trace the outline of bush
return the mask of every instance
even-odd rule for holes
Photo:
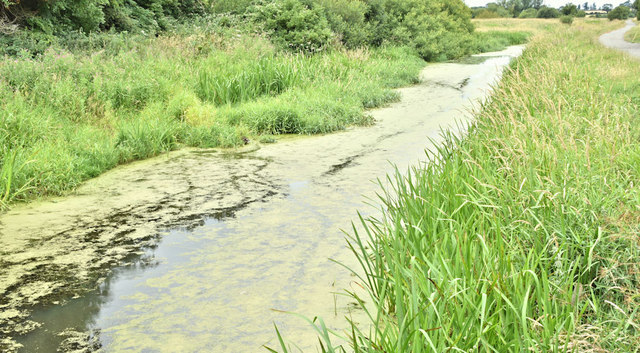
[[[518,17],[521,18],[536,18],[538,13],[538,11],[534,8],[528,8],[520,13]]]
[[[569,3],[567,4],[561,8],[561,13],[564,15],[570,16],[574,16],[577,15],[578,11],[578,10],[577,6],[571,3]]]
[[[254,0],[215,0],[212,6],[212,11],[215,13],[228,13],[241,14],[245,12]]]
[[[630,14],[630,9],[625,6],[621,5],[610,11],[607,15],[607,17],[610,21],[615,20],[624,20],[628,18]]]
[[[338,39],[348,48],[354,48],[363,46],[369,44],[372,28],[366,20],[366,14],[369,8],[365,2],[357,0],[316,0],[317,3],[324,8],[325,15],[333,32],[337,35]]]
[[[186,0],[182,1],[160,0],[68,0],[46,1],[13,1],[1,0],[0,4],[1,16],[17,22],[29,29],[37,30],[47,34],[59,34],[78,30],[88,33],[111,28],[118,30],[155,32],[159,29],[164,29],[173,21],[184,17],[188,15],[204,13],[204,7],[201,0]]]
[[[452,0],[448,1],[436,0],[432,1],[424,0],[369,0],[370,9],[367,15],[375,31],[372,35],[372,43],[377,46],[387,41],[413,46],[423,59],[436,61],[459,57],[469,53],[473,44],[471,17],[471,10],[460,0]]]
[[[560,17],[560,19],[561,23],[571,25],[573,22],[573,16],[565,15],[564,15]]]
[[[303,4],[300,0],[278,0],[272,1],[262,0],[248,10],[254,22],[262,27],[276,45],[296,51],[311,53],[323,50],[331,41],[333,34],[323,11],[320,7]]]
[[[586,16],[586,12],[582,10],[579,10],[576,15],[576,17],[581,18],[587,17]]]
[[[557,9],[544,6],[539,9],[537,14],[537,18],[556,18],[560,17],[560,13]]]
[[[480,19],[484,19],[497,18],[501,17],[499,14],[493,11],[485,9],[482,9],[482,10],[475,12],[475,14],[474,18]]]

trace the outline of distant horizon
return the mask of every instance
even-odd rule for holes
[[[544,5],[552,7],[558,8],[568,3],[572,3],[576,5],[580,4],[581,6],[586,1],[578,1],[556,0],[545,0]],[[495,2],[497,1],[477,0],[463,0],[467,5],[471,7],[482,6],[486,6],[487,3]],[[622,1],[618,0],[612,1],[603,1],[599,0],[597,1],[591,0],[587,2],[591,5],[594,1],[599,9],[603,4],[611,4],[615,7],[626,1],[626,0]]]

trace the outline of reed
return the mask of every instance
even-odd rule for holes
[[[637,79],[640,69],[635,60],[597,45],[597,35],[615,28],[607,23],[578,21],[573,27],[557,25],[535,37],[521,58],[512,65],[490,99],[476,113],[476,119],[465,138],[445,133],[445,143],[428,152],[426,164],[390,175],[380,196],[382,218],[360,219],[365,231],[352,230],[349,244],[362,268],[353,270],[369,293],[368,299],[355,296],[370,317],[371,330],[359,330],[366,326],[352,325],[350,351],[372,352],[636,352],[640,341],[640,323],[637,316],[640,302],[640,168],[640,91]],[[346,351],[346,347],[334,346],[324,340],[321,351]]]

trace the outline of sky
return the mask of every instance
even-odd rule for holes
[[[544,0],[544,5],[552,7],[559,7],[564,5],[570,2],[576,4],[583,4],[586,0]],[[602,6],[604,4],[608,3],[613,5],[614,7],[619,5],[621,3],[627,0],[588,0],[589,4],[595,2],[598,7]],[[496,0],[463,0],[469,7],[476,6],[484,6],[489,2],[493,2]]]

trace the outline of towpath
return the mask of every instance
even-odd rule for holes
[[[603,35],[599,38],[600,43],[607,47],[623,51],[635,57],[640,58],[640,43],[631,43],[624,40],[624,34],[636,25],[632,20],[628,20],[625,27],[618,30],[607,33]]]

